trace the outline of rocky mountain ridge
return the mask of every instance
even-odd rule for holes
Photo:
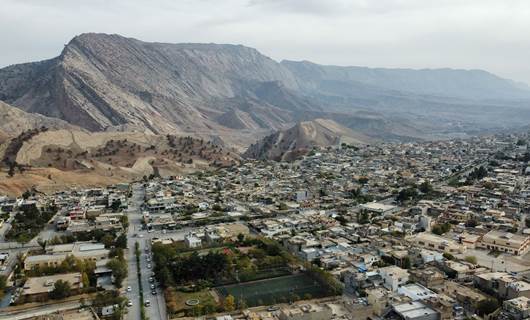
[[[254,49],[239,45],[150,43],[117,35],[87,33],[73,38],[56,58],[39,62],[16,65],[0,69],[0,99],[27,112],[60,119],[90,131],[130,131],[160,134],[190,135],[208,140],[215,140],[242,149],[271,132],[289,128],[298,122],[321,118],[333,120],[357,132],[379,139],[430,139],[523,125],[530,122],[530,91],[527,87],[483,71],[471,70],[421,70],[326,66],[308,62],[274,61]]]

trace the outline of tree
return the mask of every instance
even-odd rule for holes
[[[364,177],[360,177],[358,180],[359,183],[363,185],[365,185],[369,181],[368,177],[362,176]]]
[[[433,188],[431,184],[427,181],[426,181],[421,184],[420,183],[419,189],[422,193],[427,194],[432,192],[433,190]]]
[[[81,281],[83,285],[83,288],[86,288],[90,286],[90,283],[88,275],[86,272],[83,272],[82,275],[82,281]]]
[[[225,299],[224,303],[224,307],[225,311],[226,311],[230,312],[235,310],[235,299],[232,295],[228,295]]]
[[[477,226],[478,225],[478,221],[477,223],[476,219],[468,219],[470,220],[466,221],[465,226],[469,228],[473,228]]]
[[[40,247],[41,245],[42,250],[46,250],[45,249],[47,242],[46,240],[42,240],[40,237],[38,240],[37,238],[37,243],[38,243]]]
[[[121,235],[117,237],[116,242],[116,246],[117,248],[126,249],[127,247],[127,236],[125,234],[121,234]]]
[[[403,260],[403,268],[406,269],[410,269],[411,267],[411,261],[409,257],[407,255]]]
[[[246,302],[242,297],[240,300],[239,298],[237,305],[239,310],[243,310],[247,308],[247,306]]]
[[[4,292],[7,286],[7,277],[3,275],[0,275],[0,298],[2,298],[4,294]]]
[[[63,299],[69,296],[71,292],[71,287],[69,282],[60,279],[56,281],[54,285],[54,289],[50,292],[50,297],[53,299]]]
[[[244,234],[240,233],[237,235],[238,242],[241,243],[243,242],[245,238]]]
[[[441,235],[447,232],[451,229],[451,225],[447,223],[443,223],[445,224],[437,224],[432,227],[432,233],[436,234],[437,235]]]
[[[477,264],[477,258],[474,256],[466,256],[464,260],[467,262],[471,263],[472,264]]]
[[[499,303],[497,299],[486,299],[488,300],[483,300],[478,303],[476,307],[477,311],[477,312],[480,316],[487,315],[491,314],[499,308]]]
[[[113,258],[107,263],[107,267],[112,270],[112,273],[114,277],[116,287],[121,288],[123,280],[127,277],[127,273],[128,274],[126,261],[120,258]]]
[[[110,207],[111,207],[111,208],[114,212],[118,211],[121,206],[121,200],[119,199],[114,199],[112,203]]]
[[[401,202],[407,201],[408,200],[417,198],[418,194],[416,188],[409,187],[409,188],[402,189],[398,194],[396,198],[396,201]]]
[[[114,240],[114,238],[113,236],[109,234],[105,234],[101,239],[100,241],[104,244],[106,248],[110,248],[113,244]]]
[[[452,254],[445,252],[444,251],[443,256],[444,258],[448,260],[455,260],[455,258]]]

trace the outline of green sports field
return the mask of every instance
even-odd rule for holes
[[[253,306],[278,303],[283,302],[288,302],[297,296],[298,299],[310,296],[316,298],[327,296],[329,293],[324,287],[307,275],[302,274],[293,275],[230,285],[215,288],[221,296],[233,295],[236,301],[243,299],[249,307]]]

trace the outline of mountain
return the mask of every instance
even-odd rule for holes
[[[280,63],[291,71],[297,77],[299,87],[306,92],[312,92],[320,90],[326,91],[327,86],[347,85],[354,87],[361,88],[366,91],[376,91],[388,94],[399,92],[418,95],[446,97],[476,100],[530,99],[530,88],[523,84],[517,83],[511,80],[501,78],[488,72],[481,70],[433,69],[397,69],[373,68],[350,66],[336,66],[320,65],[306,61],[299,62],[285,60]],[[356,91],[351,94],[358,94]]]
[[[337,146],[343,143],[350,145],[363,145],[368,143],[373,140],[361,134],[340,125],[333,120],[325,119],[317,119],[310,121],[301,122],[286,130],[278,131],[262,139],[249,147],[243,156],[248,158],[259,159],[282,160],[291,161],[307,153],[315,147],[320,147]]]
[[[116,130],[123,131],[133,130],[154,133],[199,133],[218,134],[225,128],[214,120],[233,111],[244,113],[256,118],[254,122],[260,128],[272,121],[276,125],[292,121],[292,113],[300,110],[319,109],[292,92],[298,88],[294,76],[280,64],[260,54],[257,50],[238,45],[148,43],[117,35],[95,34],[83,34],[74,38],[67,44],[59,57],[41,62],[11,66],[0,70],[0,98],[26,111],[58,118],[92,131]],[[241,104],[249,106],[247,111],[238,109]],[[261,108],[266,108],[274,111],[252,112]]]
[[[39,114],[34,114],[25,112],[17,108],[0,101],[0,143],[4,141],[9,137],[14,137],[25,131],[45,127],[53,130],[62,129],[72,129],[81,130],[81,129],[62,120],[43,116]]]
[[[530,123],[530,90],[525,86],[480,70],[427,69],[422,70],[327,66],[306,62],[283,61],[279,63],[248,47],[228,44],[184,44],[150,43],[117,35],[88,33],[77,36],[66,45],[58,57],[44,61],[15,65],[0,69],[0,99],[28,113],[59,119],[92,132],[113,131],[161,134],[189,135],[244,150],[250,144],[272,132],[292,127],[296,123],[320,118],[331,119],[355,131],[374,138],[397,140],[434,139],[520,126]]]

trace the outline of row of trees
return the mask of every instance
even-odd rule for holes
[[[55,214],[57,210],[55,207],[47,207],[40,210],[35,206],[28,206],[23,208],[23,210],[16,215],[12,223],[12,227],[6,235],[6,240],[14,240],[23,243],[27,243],[38,234],[47,223]]]

